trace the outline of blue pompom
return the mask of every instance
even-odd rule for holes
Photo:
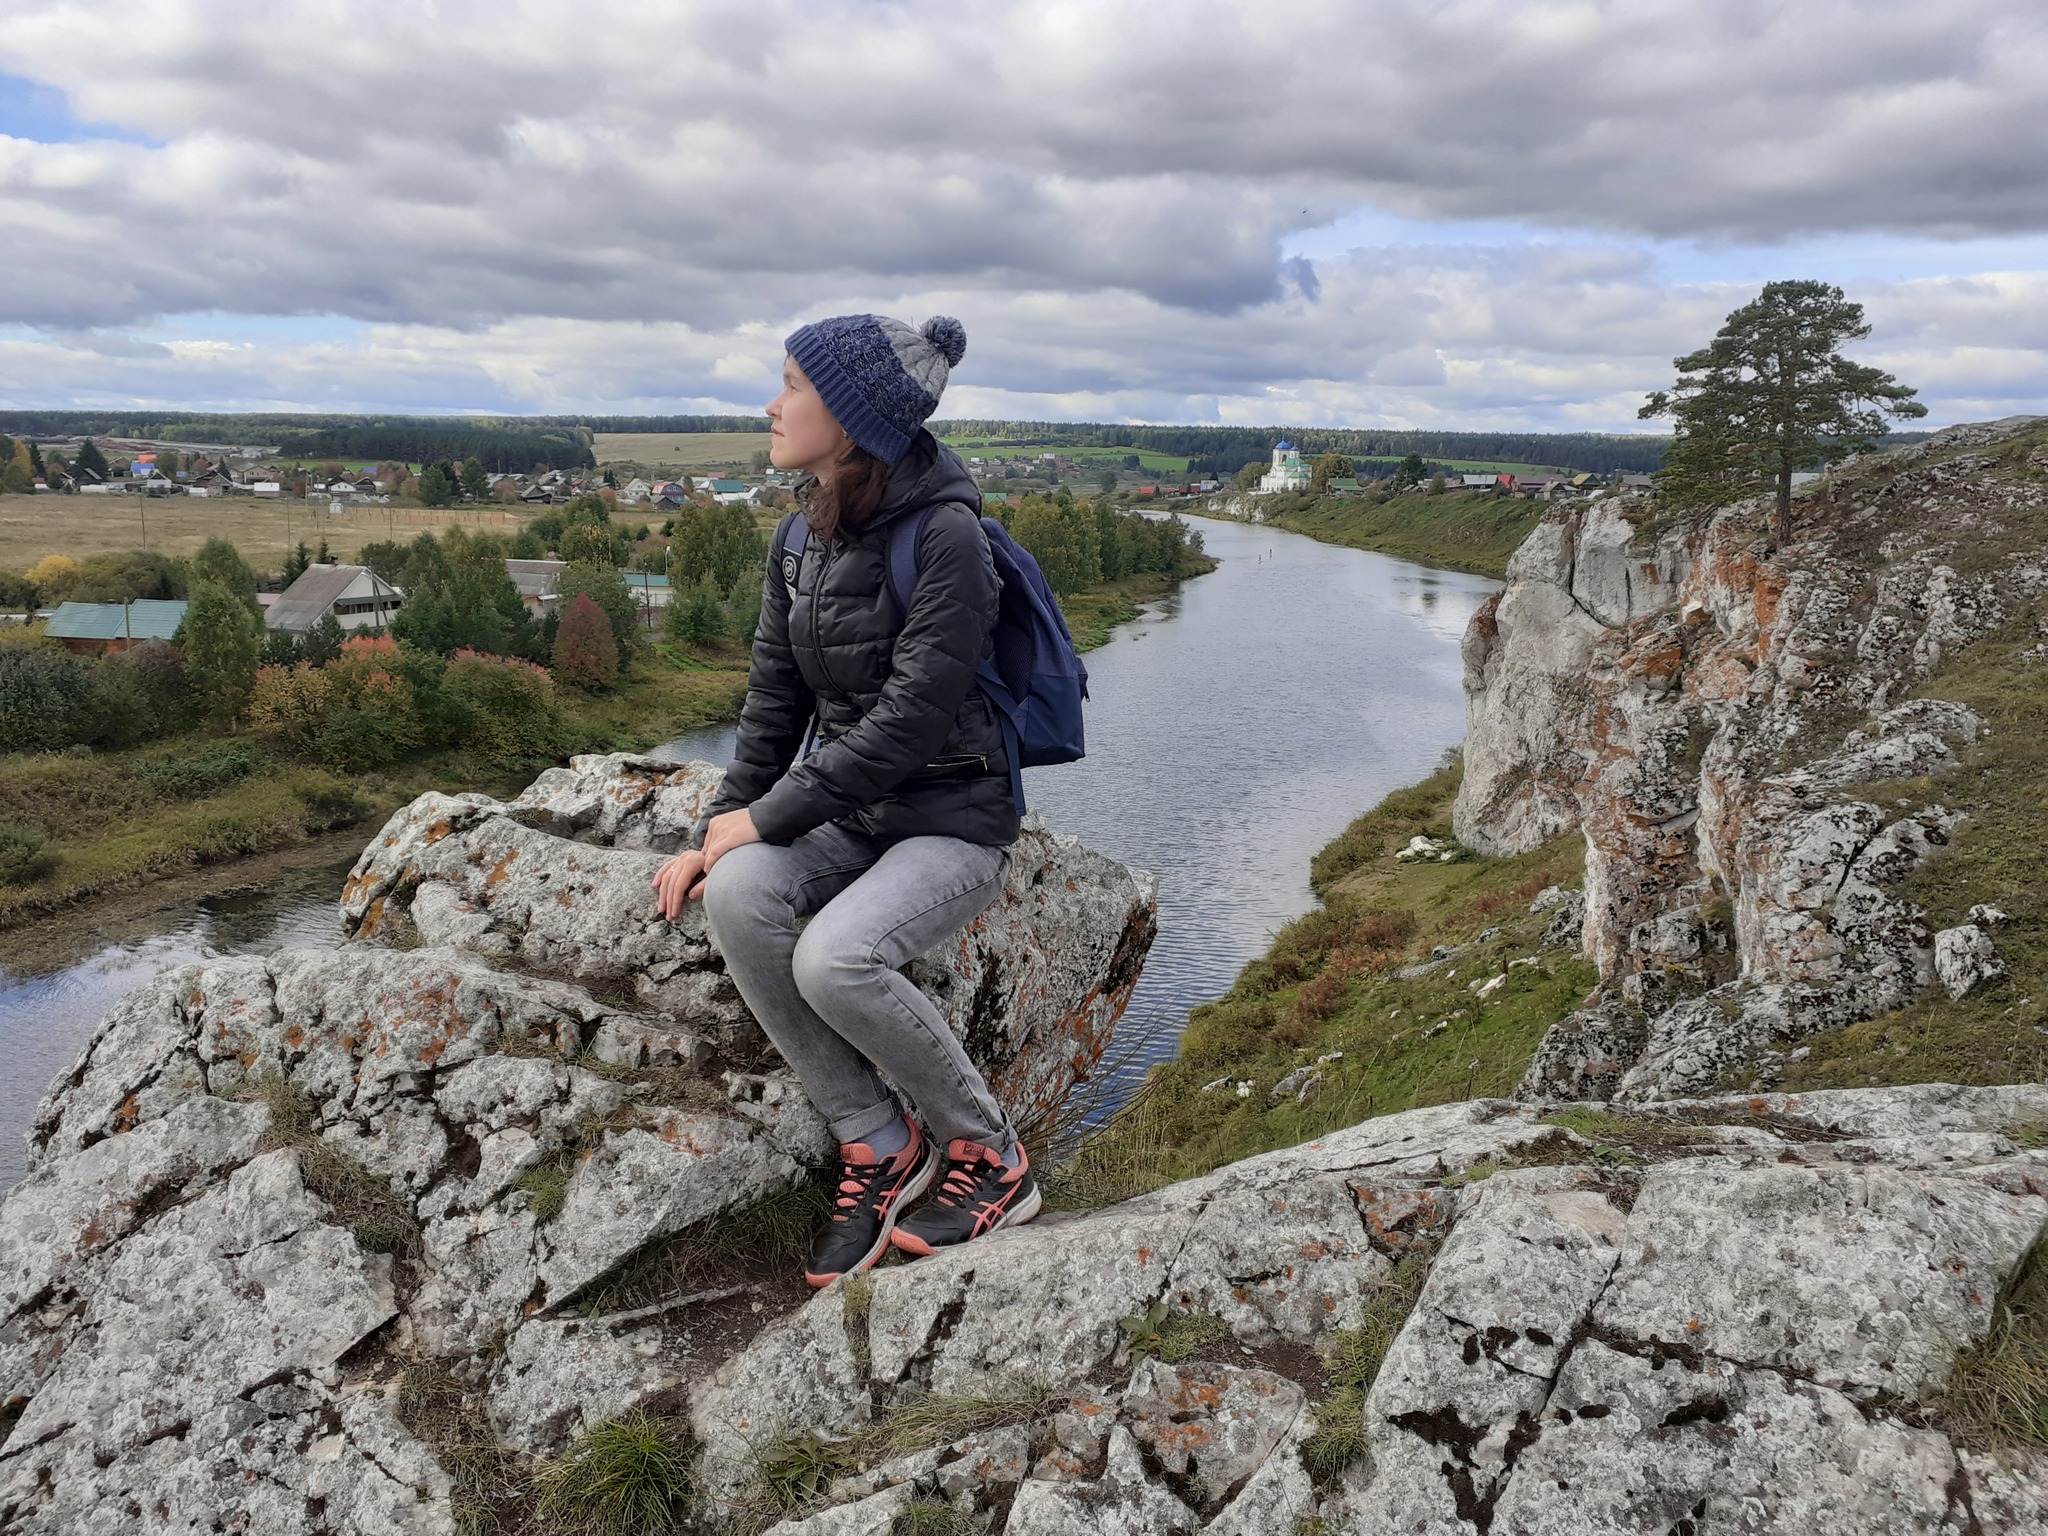
[[[921,328],[921,333],[945,359],[949,368],[958,364],[964,355],[966,344],[964,327],[959,320],[944,315],[928,319]]]

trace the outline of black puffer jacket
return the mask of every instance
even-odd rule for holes
[[[782,845],[829,821],[890,842],[914,835],[947,835],[986,845],[1008,845],[1019,832],[1000,717],[974,680],[978,663],[990,653],[1000,585],[979,519],[980,494],[960,458],[924,432],[893,471],[880,510],[859,533],[829,540],[809,538],[793,584],[772,567],[766,574],[762,611],[733,759],[719,794],[692,834],[691,847],[700,847],[710,817],[746,806],[763,841]],[[899,632],[886,572],[888,526],[926,506],[936,506],[919,542],[917,584]],[[817,743],[808,757],[796,758],[814,707],[819,719]]]

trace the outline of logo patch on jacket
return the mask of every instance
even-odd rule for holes
[[[798,555],[787,552],[783,555],[782,568],[785,583],[792,588],[795,587],[799,565]]]

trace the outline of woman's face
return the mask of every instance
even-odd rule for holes
[[[826,475],[850,441],[793,357],[785,357],[782,391],[765,408],[771,420],[770,462],[779,469]]]

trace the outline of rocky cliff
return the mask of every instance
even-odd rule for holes
[[[2036,602],[2048,584],[2048,434],[2040,417],[1954,428],[1925,443],[1847,465],[1803,492],[1790,545],[1771,550],[1762,500],[1691,518],[1662,515],[1647,501],[1611,499],[1555,510],[1514,555],[1504,590],[1476,616],[1465,641],[1468,737],[1454,827],[1461,842],[1488,854],[1523,852],[1558,834],[1583,834],[1587,854],[1583,943],[1604,976],[1601,989],[1546,1039],[1521,1091],[1530,1098],[1640,1100],[1748,1082],[1815,1033],[1892,1011],[1937,989],[1957,999],[2002,977],[2000,927],[2035,916],[1988,898],[1936,925],[1903,885],[1967,830],[1949,776],[1987,727],[1977,709],[1942,694],[1943,681],[1986,637],[2031,637]]]
[[[745,1013],[694,907],[674,925],[654,916],[649,878],[716,789],[716,770],[618,757],[577,759],[511,802],[429,795],[399,814],[358,861],[342,901],[355,940],[337,951],[289,951],[174,970],[123,999],[43,1103],[29,1136],[29,1173],[0,1209],[0,1530],[68,1533],[106,1522],[130,1528],[304,1532],[447,1529],[449,1476],[394,1414],[403,1380],[445,1380],[490,1427],[485,1443],[540,1453],[607,1413],[685,1394],[707,1363],[687,1345],[669,1358],[581,1323],[584,1313],[677,1317],[727,1350],[759,1323],[759,1290],[733,1284],[717,1306],[663,1288],[661,1262],[693,1234],[804,1188],[831,1150],[823,1125]],[[1039,1121],[1098,1060],[1154,933],[1153,881],[1033,822],[1019,839],[1006,891],[972,926],[907,971],[944,1009],[1021,1123]]]

